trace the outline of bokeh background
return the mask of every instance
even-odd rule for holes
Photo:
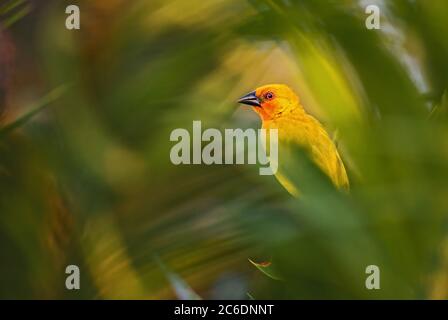
[[[208,0],[114,0],[76,1],[1,0],[0,11],[0,298],[55,299],[195,299],[349,299],[448,299],[448,94],[448,1],[438,0],[360,0]],[[271,176],[259,176],[257,165],[174,166],[169,159],[171,130],[182,127],[191,130],[192,120],[201,120],[204,127],[227,128],[259,128],[260,122],[250,109],[236,105],[237,98],[260,85],[274,82],[287,83],[299,94],[306,109],[321,120],[336,137],[351,180],[350,195],[337,192],[311,167],[302,178],[303,197],[294,200]],[[70,31],[65,28],[65,7],[73,3],[81,8],[81,30]],[[81,290],[70,291],[65,288],[65,266],[77,264],[81,271]],[[381,268],[381,290],[365,289],[365,268],[373,263]],[[376,3],[381,9],[381,30],[367,30],[365,6]],[[266,275],[248,261],[273,261]]]

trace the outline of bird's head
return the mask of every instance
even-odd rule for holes
[[[281,84],[270,84],[258,88],[242,97],[238,101],[238,103],[249,105],[253,107],[254,111],[258,113],[261,116],[262,120],[270,120],[279,116],[282,114],[287,113],[301,107],[299,103],[299,98],[287,85]]]

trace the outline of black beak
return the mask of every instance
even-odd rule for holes
[[[239,99],[237,102],[243,104],[249,105],[257,107],[261,107],[260,101],[259,100],[256,95],[256,91],[252,91]]]

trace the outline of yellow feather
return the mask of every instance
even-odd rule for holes
[[[349,190],[349,180],[343,163],[339,154],[336,146],[320,122],[306,112],[300,103],[298,96],[286,85],[279,85],[269,85],[258,88],[255,93],[260,105],[253,108],[261,117],[263,129],[278,129],[279,141],[279,169],[276,175],[277,179],[285,188],[288,192],[297,197],[299,193],[299,188],[292,183],[282,168],[282,163],[288,155],[288,145],[298,146],[307,151],[311,159],[331,180],[337,188]]]

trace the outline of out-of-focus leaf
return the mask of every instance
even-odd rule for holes
[[[12,122],[1,128],[0,129],[0,138],[6,135],[21,126],[25,124],[34,116],[47,107],[53,102],[63,95],[67,88],[67,85],[62,85],[54,89],[44,96],[37,102],[30,106],[29,111]]]
[[[31,10],[31,5],[24,0],[13,0],[6,3],[0,7],[0,24],[7,28],[11,26],[22,18],[26,16]]]
[[[161,260],[161,259],[156,256],[155,259],[159,266],[161,270],[162,270],[169,281],[179,300],[202,300],[202,298],[196,293],[194,291],[181,277],[169,269]]]
[[[17,7],[21,5],[26,1],[24,0],[13,0],[11,1],[7,1],[2,5],[0,7],[0,15],[2,15],[6,14]]]
[[[448,117],[448,91],[446,90],[445,90],[440,102],[434,106],[429,115],[430,120],[431,119],[447,119]]]

